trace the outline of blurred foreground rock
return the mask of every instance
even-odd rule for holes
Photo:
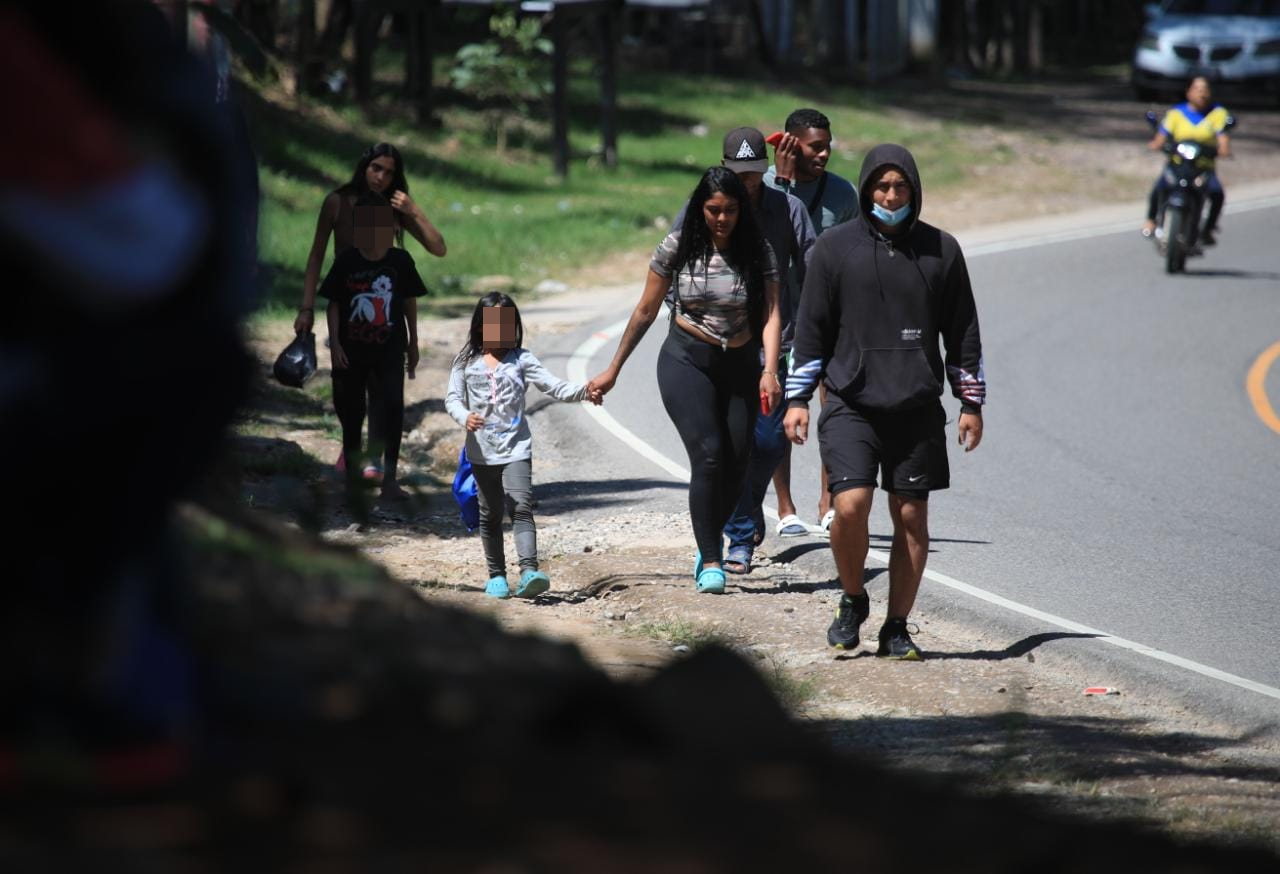
[[[1124,824],[1100,826],[1058,817],[1029,799],[971,797],[958,785],[836,757],[790,720],[751,665],[725,650],[703,650],[641,685],[620,685],[589,666],[572,646],[505,632],[487,619],[428,602],[356,555],[247,519],[236,523],[189,507],[183,516],[191,583],[183,619],[198,677],[197,719],[172,744],[131,750],[126,740],[98,749],[97,779],[73,779],[49,766],[9,768],[0,800],[0,870],[21,870],[622,871],[815,870],[848,866],[867,871],[1037,872],[1277,870],[1274,856],[1206,845],[1182,845]],[[173,771],[155,770],[156,749],[175,751]]]

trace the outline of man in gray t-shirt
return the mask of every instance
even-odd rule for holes
[[[832,138],[829,119],[816,109],[803,108],[793,111],[786,121],[782,137],[776,145],[774,165],[762,177],[765,185],[793,196],[802,201],[818,235],[858,216],[858,192],[849,181],[825,169],[831,154]],[[786,494],[794,514],[794,506],[790,500],[790,457],[789,452],[774,472],[773,482],[779,498],[779,514],[783,512],[782,494]],[[824,532],[828,531],[832,517],[826,470],[822,467],[819,503],[819,528]],[[783,288],[790,288],[790,299],[798,303],[804,278],[791,275]],[[785,535],[788,529],[780,524],[779,532]]]
[[[829,119],[815,109],[797,109],[788,117],[781,141],[777,144],[774,165],[765,172],[764,183],[768,186],[795,196],[803,202],[818,235],[857,216],[858,198],[855,188],[849,181],[826,169],[831,152],[832,138]]]

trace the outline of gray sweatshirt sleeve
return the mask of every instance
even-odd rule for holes
[[[795,274],[797,293],[802,289],[817,237],[812,221],[802,201],[792,195],[786,195],[791,218],[797,252],[793,254],[792,263]]]
[[[527,382],[556,400],[563,401],[582,401],[586,396],[586,386],[570,383],[555,376],[529,351],[523,350],[520,355],[520,366]]]
[[[446,412],[460,425],[465,427],[470,412],[466,403],[466,391],[463,365],[456,361],[450,373],[445,400]]]

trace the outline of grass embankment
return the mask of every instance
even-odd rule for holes
[[[897,122],[873,96],[851,87],[823,87],[819,93],[785,89],[765,82],[651,73],[624,73],[619,84],[619,167],[606,169],[598,156],[598,88],[590,70],[583,66],[572,78],[570,179],[562,181],[552,174],[547,120],[531,119],[521,122],[504,157],[497,156],[481,112],[458,104],[443,106],[439,130],[425,131],[412,124],[411,108],[385,98],[374,107],[378,122],[367,121],[355,107],[296,103],[274,92],[244,89],[243,99],[260,159],[263,200],[260,242],[266,288],[265,317],[282,317],[296,305],[319,207],[325,193],[348,178],[362,150],[378,139],[395,143],[405,155],[412,195],[446,236],[450,250],[445,260],[432,259],[413,241],[406,242],[432,290],[445,295],[467,293],[476,276],[499,274],[513,278],[517,287],[530,288],[543,278],[572,279],[575,272],[620,252],[643,252],[655,245],[704,168],[719,162],[722,133],[741,124],[772,132],[796,106],[816,105],[831,117],[838,145],[829,167],[845,177],[855,177],[865,148],[887,140],[906,142],[930,169],[930,187],[944,189],[961,181],[964,168],[976,162],[999,163],[1002,156],[970,148],[966,125]]]

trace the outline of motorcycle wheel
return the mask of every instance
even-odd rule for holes
[[[1180,272],[1185,267],[1186,249],[1184,225],[1182,210],[1175,208],[1166,208],[1164,232],[1165,246],[1165,264],[1167,273],[1172,274]]]

